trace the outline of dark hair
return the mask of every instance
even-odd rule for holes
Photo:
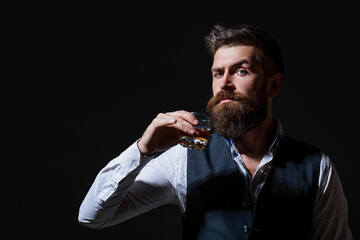
[[[276,73],[277,72],[284,73],[284,61],[281,50],[278,44],[273,37],[269,35],[266,31],[256,27],[248,25],[242,25],[236,28],[225,28],[219,25],[215,25],[209,35],[205,37],[205,42],[211,54],[214,55],[217,50],[221,47],[226,46],[238,46],[236,45],[254,46],[264,53],[273,60],[276,65],[275,69],[271,69]]]

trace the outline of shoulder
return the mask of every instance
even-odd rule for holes
[[[277,152],[278,152],[280,156],[286,155],[288,159],[289,158],[290,158],[294,161],[312,160],[313,162],[316,158],[317,159],[319,163],[322,157],[322,153],[320,149],[319,148],[315,146],[300,140],[294,138],[287,135],[284,135],[282,139],[280,141],[279,146]]]
[[[311,144],[305,142],[301,140],[295,138],[288,135],[284,135],[280,141],[280,145],[284,146],[292,150],[303,151],[303,150],[307,150],[311,152],[320,152],[320,149],[317,147]]]
[[[323,158],[322,151],[317,147],[289,136],[285,135],[280,141],[279,146],[275,153],[273,164],[280,172],[281,170],[289,172],[294,176],[298,175],[317,185],[317,181],[319,177],[320,173],[321,162]]]

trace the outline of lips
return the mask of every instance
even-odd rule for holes
[[[225,98],[223,99],[218,103],[220,104],[230,102],[235,100],[229,98]]]

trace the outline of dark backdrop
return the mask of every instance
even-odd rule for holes
[[[259,4],[208,3],[208,7],[171,3],[152,5],[137,2],[112,4],[98,1],[13,1],[1,6],[1,107],[2,111],[1,156],[3,182],[4,218],[13,234],[31,234],[49,236],[111,237],[115,234],[130,239],[141,239],[155,235],[159,239],[180,239],[180,214],[175,206],[166,206],[111,228],[100,230],[87,229],[76,222],[80,204],[96,175],[107,162],[117,156],[138,138],[157,113],[182,109],[204,111],[207,102],[211,95],[210,57],[205,49],[203,38],[210,31],[213,24],[232,26],[245,23],[253,24],[264,28],[272,33],[282,47],[286,62],[285,84],[274,101],[274,114],[281,119],[284,129],[288,134],[322,148],[332,159],[340,176],[348,202],[350,226],[356,239],[360,237],[359,180],[358,170],[360,166],[358,156],[359,142],[358,86],[359,52],[357,28],[358,16],[354,7],[345,4],[314,6],[301,2],[288,5]]]

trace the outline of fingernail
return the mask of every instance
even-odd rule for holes
[[[193,121],[195,125],[196,125],[200,122],[196,119]]]

